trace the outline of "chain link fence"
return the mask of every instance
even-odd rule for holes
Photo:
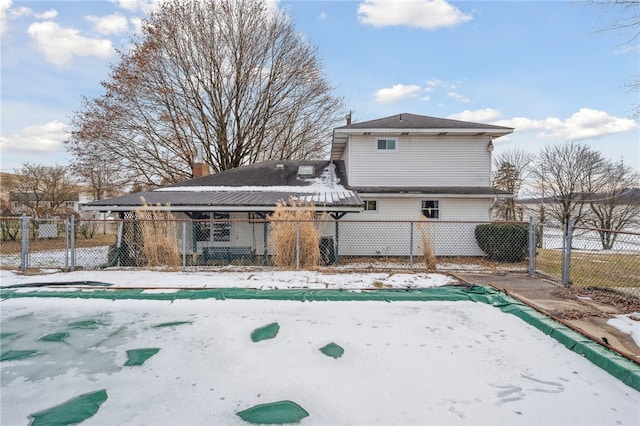
[[[215,267],[266,266],[287,269],[332,268],[336,270],[419,270],[458,271],[467,270],[489,272],[512,271],[541,275],[567,286],[604,288],[640,297],[640,233],[622,232],[576,227],[565,233],[561,227],[547,224],[490,222],[319,220],[273,221],[257,216],[242,220],[234,219],[228,214],[217,213],[206,219],[181,220],[152,217],[122,220],[39,220],[26,217],[0,219],[0,235],[2,239],[0,267],[12,269],[32,269],[91,270],[109,268],[169,268],[177,270],[199,270]]]
[[[569,231],[565,233],[561,226],[546,224],[538,227],[538,234],[536,265],[536,272],[561,282],[565,286],[604,289],[640,297],[640,233],[632,232],[622,232],[569,225]]]

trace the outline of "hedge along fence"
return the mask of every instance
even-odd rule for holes
[[[489,260],[504,262],[520,262],[525,260],[529,251],[529,230],[527,224],[506,223],[508,224],[492,223],[488,224],[478,225],[475,230],[476,241],[481,249],[486,253]]]

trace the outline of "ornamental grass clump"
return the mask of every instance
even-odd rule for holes
[[[321,256],[319,244],[323,225],[326,218],[326,213],[317,220],[314,203],[308,203],[291,199],[288,204],[284,202],[278,202],[273,213],[267,217],[271,227],[268,242],[268,246],[273,264],[278,267],[291,269],[296,268],[296,250],[299,228],[299,267],[303,269],[312,269],[318,267],[321,260]]]
[[[426,217],[422,217],[416,222],[416,226],[420,235],[422,245],[423,257],[426,270],[433,271],[437,269],[437,265],[434,246],[435,245],[433,233],[432,225]]]
[[[146,261],[147,266],[164,266],[174,269],[178,269],[181,265],[180,248],[180,241],[178,237],[177,223],[172,213],[165,211],[157,211],[150,209],[146,202],[141,208],[136,210],[136,214],[140,229],[140,233],[142,240],[142,253]]]

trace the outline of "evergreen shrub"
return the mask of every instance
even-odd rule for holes
[[[519,262],[524,261],[528,253],[528,226],[525,224],[503,223],[493,223],[489,224],[478,225],[475,230],[475,234],[476,240],[479,246],[484,252],[489,260],[505,262]]]

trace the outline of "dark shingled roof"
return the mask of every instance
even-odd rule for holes
[[[368,121],[355,123],[336,128],[336,131],[351,129],[486,129],[503,130],[507,132],[512,132],[512,128],[500,126],[470,122],[426,116],[407,113],[402,113],[396,115]]]
[[[313,175],[304,176],[307,178],[316,178],[321,176],[323,172],[330,164],[329,160],[308,161],[304,160],[273,160],[244,166],[170,185],[164,188],[192,186],[230,186],[234,187],[241,186],[307,186],[311,184],[298,178],[298,171],[300,166],[311,166],[315,169]],[[348,189],[344,161],[334,161],[335,169],[335,174],[339,184]]]
[[[317,209],[329,211],[361,211],[363,203],[356,193],[347,188],[344,170],[344,163],[340,161],[334,162],[336,183],[335,189],[328,185],[326,190],[311,192],[304,187],[312,185],[312,180],[321,177],[327,168],[331,166],[331,161],[269,161],[241,167],[167,186],[154,191],[141,192],[89,203],[85,208],[89,210],[112,211],[129,211],[145,205],[154,206],[159,209],[177,211],[273,211],[277,202],[289,201],[290,197],[313,202]],[[313,173],[298,177],[299,166],[313,166]],[[269,187],[281,187],[300,188],[298,191],[273,190]],[[225,190],[225,188],[248,187],[237,190]],[[209,187],[213,190],[197,190],[199,187]],[[263,191],[253,187],[264,187]]]
[[[479,136],[497,138],[513,132],[514,128],[478,123],[448,119],[405,113],[368,121],[349,124],[341,127],[335,128],[333,132],[331,152],[331,159],[337,160],[342,158],[344,150],[350,135],[371,133],[381,135],[409,135],[413,134],[437,136],[453,135],[472,136]]]

